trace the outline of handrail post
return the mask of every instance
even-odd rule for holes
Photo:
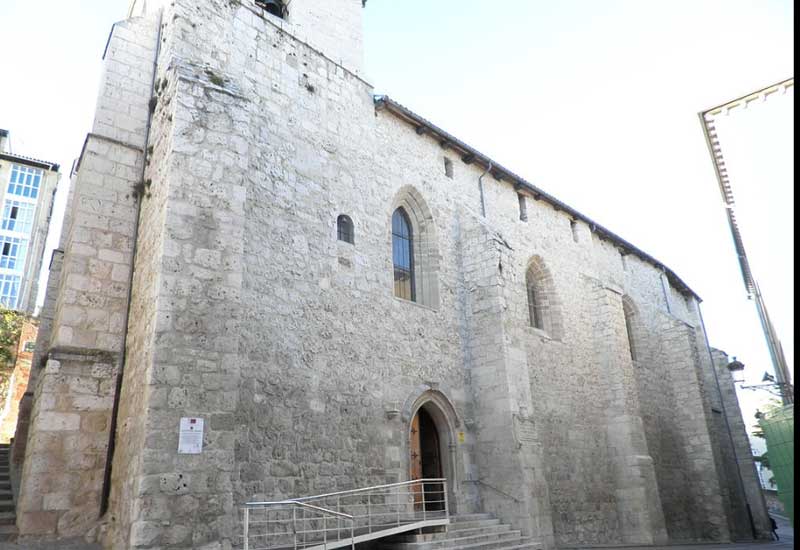
[[[354,535],[354,528],[355,518],[351,518],[351,550],[355,550]]]
[[[423,521],[426,521],[426,504],[427,506],[426,499],[425,484],[424,480],[421,484],[422,490],[422,495],[421,495],[423,507]]]
[[[294,544],[294,550],[297,550],[297,539],[296,516],[296,508],[293,504],[292,509],[292,524]]]
[[[340,534],[341,526],[341,519],[338,515],[337,518],[337,540],[341,538],[341,532]],[[342,513],[341,506],[341,496],[337,496],[337,500],[336,511],[340,513]]]
[[[323,540],[324,538],[323,545],[326,550],[327,550],[327,516],[323,514]]]
[[[244,541],[243,544],[243,550],[249,550],[249,508],[245,506],[244,510],[244,514],[243,521],[244,519],[243,534]]]
[[[371,506],[371,495],[369,492],[367,495],[368,499],[367,506],[367,513],[368,529],[368,533],[372,533],[372,527]]]
[[[449,500],[448,496],[449,496],[447,480],[445,480],[442,485],[443,489],[444,504],[445,512],[445,519],[449,520]]]

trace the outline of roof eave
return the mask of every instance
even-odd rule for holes
[[[462,153],[462,162],[477,163],[488,169],[491,165],[491,175],[498,181],[509,181],[517,189],[524,189],[533,196],[535,200],[542,200],[550,204],[557,210],[569,214],[573,219],[583,221],[603,240],[609,240],[626,253],[633,254],[664,272],[672,285],[676,288],[692,295],[699,303],[703,300],[671,270],[662,263],[598,223],[577,211],[460,140],[385,95],[378,95],[374,98],[377,110],[385,109],[414,127],[419,135],[427,134],[437,139],[442,147],[458,150]]]

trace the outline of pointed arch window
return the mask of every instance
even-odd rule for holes
[[[529,326],[543,332],[553,339],[561,340],[563,336],[563,327],[560,304],[552,277],[541,257],[535,255],[529,262],[525,277]]]
[[[544,308],[542,292],[534,270],[529,268],[526,275],[526,280],[529,315],[529,320],[530,326],[538,329],[545,330],[544,315]]]
[[[346,215],[339,215],[337,219],[337,234],[338,240],[346,242],[350,244],[354,244],[354,226],[351,218]]]
[[[394,290],[395,296],[412,301],[416,301],[414,269],[414,247],[412,227],[407,214],[401,206],[395,210],[392,217],[392,239],[394,274]]]

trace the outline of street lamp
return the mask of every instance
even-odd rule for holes
[[[746,389],[757,390],[761,389],[766,391],[775,396],[780,397],[788,398],[789,402],[793,402],[793,397],[792,384],[785,382],[776,380],[775,376],[765,371],[761,384],[745,385],[740,380],[740,389]]]

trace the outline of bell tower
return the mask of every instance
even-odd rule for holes
[[[342,65],[347,69],[357,74],[361,74],[363,70],[363,11],[367,0],[242,0],[243,2],[250,1],[268,17],[279,23],[287,32],[310,45],[332,60]]]

